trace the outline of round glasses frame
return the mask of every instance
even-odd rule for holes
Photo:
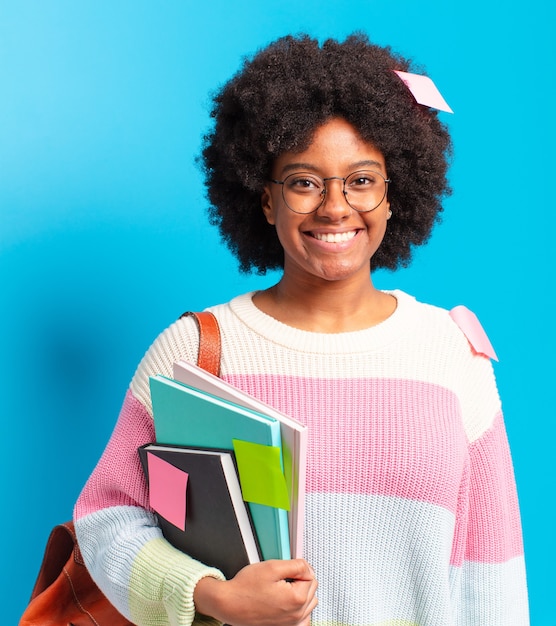
[[[360,213],[367,213],[372,211],[379,207],[386,197],[388,189],[388,184],[392,181],[379,172],[372,170],[359,170],[349,174],[346,178],[336,176],[323,178],[312,173],[300,172],[296,172],[289,175],[283,180],[270,179],[268,181],[282,186],[282,195],[284,202],[288,209],[297,214],[310,214],[315,212],[325,203],[327,190],[326,181],[334,180],[338,180],[342,181],[342,192],[347,203],[351,208]],[[370,175],[377,176],[384,182],[384,189],[378,202],[376,202],[377,198],[374,198],[374,205],[370,208],[359,208],[353,204],[349,197],[349,191],[346,187],[346,184],[349,180],[348,186],[352,183],[370,176]],[[320,200],[315,207],[309,210],[300,211],[293,208],[290,203],[292,197],[297,197],[301,201],[303,197],[308,198],[312,197],[316,198],[320,195]],[[287,186],[288,182],[296,180],[307,182],[314,181],[318,183],[314,188],[304,187],[300,187],[298,193],[291,187]],[[290,202],[288,202],[287,195],[287,190],[291,190],[290,197]],[[358,193],[353,190],[353,194]]]

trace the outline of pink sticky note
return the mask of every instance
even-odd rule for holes
[[[149,452],[147,456],[148,466],[150,505],[158,514],[178,528],[185,531],[186,509],[186,494],[188,478],[188,474],[155,455]]]
[[[427,76],[410,73],[394,70],[394,71],[404,82],[418,103],[446,112],[453,113],[452,109],[448,105],[440,93],[433,81]]]
[[[499,360],[489,339],[475,314],[463,305],[459,305],[452,309],[449,313],[452,318],[466,336],[474,351],[497,361]]]

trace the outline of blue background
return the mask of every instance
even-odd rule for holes
[[[155,335],[182,312],[227,300],[238,292],[270,285],[278,276],[243,276],[206,218],[201,176],[194,161],[208,123],[208,95],[238,68],[242,57],[288,31],[341,38],[358,28],[425,66],[456,114],[441,114],[453,133],[456,152],[450,178],[456,193],[447,201],[444,220],[408,269],[375,275],[378,287],[404,289],[423,299],[449,308],[462,302],[477,312],[501,359],[496,369],[510,437],[521,500],[533,626],[555,626],[552,565],[556,558],[554,511],[554,373],[555,333],[551,309],[554,292],[554,36],[548,1],[534,0],[515,8],[500,0],[491,2],[318,0],[158,1],[0,0],[0,399],[3,440],[1,459],[3,594],[2,623],[15,624],[27,600],[51,526],[70,517],[74,501],[107,441],[134,368]]]

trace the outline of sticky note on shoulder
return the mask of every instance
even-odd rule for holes
[[[487,357],[499,361],[496,353],[487,335],[475,314],[465,306],[459,305],[452,309],[449,313],[450,316],[467,338],[471,346],[474,351]]]

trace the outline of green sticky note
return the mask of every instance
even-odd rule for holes
[[[289,510],[290,504],[286,482],[281,466],[280,451],[278,447],[265,445],[234,439],[233,443],[243,497],[246,502],[256,503],[283,509]]]

